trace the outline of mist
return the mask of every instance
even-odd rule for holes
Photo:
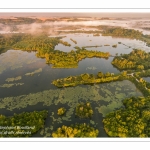
[[[83,27],[84,25],[84,28],[88,28],[88,26],[94,26],[105,25],[121,27],[130,29],[134,29],[139,30],[143,32],[143,34],[150,34],[150,31],[147,31],[140,28],[141,27],[136,25],[141,22],[142,26],[144,22],[149,21],[145,19],[146,20],[141,19],[143,20],[138,19],[134,20],[127,19],[129,20],[100,20],[82,21],[75,21],[77,22],[71,21],[56,21],[52,22],[38,23],[25,24],[17,25],[8,25],[0,24],[0,32],[1,34],[8,33],[26,33],[35,34],[45,32],[50,35],[54,35],[58,34],[58,31],[61,30],[61,27],[74,26],[79,26]],[[150,23],[146,25],[149,26],[150,26]]]

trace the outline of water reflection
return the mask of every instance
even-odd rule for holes
[[[100,84],[96,84],[92,86],[88,85],[84,85],[73,87],[63,88],[55,90],[56,89],[52,89],[41,91],[37,93],[30,93],[30,94],[13,97],[10,97],[2,99],[0,98],[1,103],[0,108],[0,113],[3,114],[11,115],[13,113],[20,113],[25,111],[30,112],[34,110],[40,110],[44,109],[48,110],[49,114],[47,119],[46,122],[45,128],[50,128],[52,125],[53,127],[54,128],[50,129],[49,133],[52,133],[53,129],[55,130],[59,127],[65,124],[70,126],[70,124],[79,123],[90,123],[96,127],[100,132],[99,136],[102,137],[107,137],[107,136],[103,128],[103,125],[102,120],[105,115],[123,106],[122,100],[129,97],[134,96],[142,96],[142,93],[138,90],[136,90],[136,88],[134,84],[129,81],[125,80],[124,81],[120,81],[108,83]],[[94,113],[92,120],[86,119],[76,119],[74,114],[75,108],[79,102],[90,102],[93,109]],[[67,110],[66,115],[60,118],[57,114],[57,109],[61,107],[64,106]],[[36,136],[40,136],[39,131],[36,135]]]
[[[32,52],[30,53],[23,51],[10,50],[5,53],[1,55],[0,56],[1,71],[0,78],[0,85],[7,84],[9,84],[5,81],[8,77],[9,78],[20,76],[23,78],[20,81],[10,82],[9,83],[24,83],[23,85],[19,86],[14,86],[10,88],[4,88],[0,87],[0,97],[13,96],[30,93],[33,92],[37,92],[51,88],[53,89],[57,89],[51,84],[53,79],[63,78],[67,76],[74,75],[78,75],[86,72],[89,73],[97,74],[97,72],[101,71],[105,73],[108,72],[118,73],[119,71],[111,65],[111,62],[113,58],[111,56],[108,60],[101,58],[102,59],[96,58],[86,58],[79,62],[78,67],[79,68],[63,69],[51,68],[52,65],[48,65],[45,63],[45,59],[37,58],[35,55],[36,52]],[[42,72],[37,73],[32,76],[26,76],[25,74],[32,72],[40,68],[42,68]],[[89,68],[96,68],[94,69],[87,69]]]
[[[96,50],[104,52],[110,52],[110,54],[115,55],[117,52],[120,56],[121,52],[123,54],[127,54],[131,52],[133,48],[140,49],[150,52],[150,49],[144,42],[137,40],[134,39],[134,40],[122,38],[116,38],[109,36],[93,36],[93,34],[67,34],[65,38],[61,39],[65,41],[66,41],[72,45],[70,47],[62,45],[63,44],[58,44],[55,48],[55,50],[60,50],[66,52],[68,52],[72,50],[75,50],[75,46],[83,47],[86,46],[100,46],[102,47],[97,47],[87,48],[85,49],[92,50]],[[73,43],[70,39],[71,38],[76,41],[77,41],[77,44]],[[112,48],[112,45],[116,44],[117,44],[117,48]],[[109,44],[111,46],[104,46],[105,44]],[[118,42],[121,42],[121,44],[118,44]]]
[[[14,86],[10,88],[4,88],[0,87],[0,97],[10,96],[14,96],[18,95],[25,94],[32,92],[37,92],[43,90],[50,89],[48,88],[57,89],[51,84],[53,80],[59,78],[63,78],[67,76],[74,75],[78,75],[86,72],[89,73],[97,74],[97,72],[101,71],[105,73],[108,72],[114,73],[118,73],[120,71],[114,67],[110,64],[114,57],[110,57],[108,60],[101,58],[102,59],[96,58],[86,58],[79,62],[78,68],[65,69],[50,68],[53,66],[45,64],[45,59],[38,58],[35,56],[36,52],[28,52],[24,51],[8,50],[8,51],[0,55],[0,85],[6,84],[5,79],[20,76],[22,76],[21,83],[25,83],[21,86]],[[150,49],[144,44],[146,43],[139,41],[120,38],[113,38],[109,36],[105,37],[101,36],[93,36],[93,34],[69,34],[62,39],[71,44],[71,47],[67,47],[62,45],[63,44],[59,44],[54,48],[64,51],[69,51],[77,45],[80,47],[85,46],[89,46],[102,45],[102,47],[97,47],[87,48],[85,49],[107,52],[109,51],[111,55],[116,55],[116,52],[119,56],[122,52],[127,54],[131,52],[133,48],[138,48],[143,47],[145,51]],[[42,67],[42,72],[39,73],[32,76],[25,76],[26,73],[32,72]],[[77,41],[77,44],[71,41],[70,38]],[[113,44],[117,44],[117,47],[115,48],[112,47]],[[103,46],[106,44],[110,44],[110,46]],[[118,44],[119,41],[122,44]],[[16,81],[17,84],[20,81]]]
[[[100,137],[107,137],[103,127],[102,119],[106,114],[123,106],[122,101],[125,98],[133,96],[142,96],[142,93],[136,89],[135,85],[128,81],[120,81],[109,83],[99,84],[91,86],[87,85],[81,85],[81,86],[58,89],[58,88],[51,84],[53,79],[63,78],[67,76],[74,75],[78,75],[86,72],[96,74],[100,71],[105,72],[117,73],[120,71],[118,69],[114,68],[111,64],[113,57],[107,59],[91,58],[86,58],[79,62],[78,68],[64,69],[51,68],[53,65],[47,65],[45,59],[38,58],[35,56],[36,52],[28,52],[22,51],[10,50],[0,55],[0,85],[8,83],[6,78],[16,78],[17,76],[21,76],[21,79],[9,83],[24,83],[23,85],[10,87],[11,88],[4,88],[0,87],[0,101],[5,100],[0,106],[4,109],[0,109],[1,113],[6,114],[12,114],[7,110],[11,108],[15,113],[19,112],[36,110],[47,109],[49,110],[49,116],[46,123],[47,127],[53,126],[55,130],[63,124],[68,125],[77,121],[80,122],[85,122],[83,121],[75,120],[73,112],[78,102],[84,101],[90,101],[94,109],[95,114],[93,117],[96,126],[100,131]],[[71,47],[66,47],[60,44],[54,48],[64,51],[69,51],[76,46],[70,39],[76,40],[79,47],[85,46],[98,45],[102,45],[102,47],[92,48],[92,50],[96,50],[105,52],[109,52],[113,55],[124,53],[130,53],[133,47],[143,46],[146,51],[146,47],[143,42],[132,40],[123,39],[108,37],[101,37],[103,36],[95,37],[91,34],[87,35],[88,34],[74,35],[71,34],[66,36],[63,40],[71,44]],[[58,123],[58,116],[56,116],[56,109],[63,105],[64,105],[69,109],[67,118],[61,119],[62,123]],[[29,76],[27,76],[24,74],[33,72],[42,67],[42,71]],[[112,47],[113,44],[118,44],[117,48]],[[122,41],[125,45],[117,43]],[[106,44],[110,44],[110,46],[103,46]],[[38,132],[36,136],[41,136]],[[52,115],[52,112],[55,112],[55,115]],[[130,45],[132,48],[128,48]]]

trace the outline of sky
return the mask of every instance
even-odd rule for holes
[[[2,13],[1,11],[0,16],[1,17],[11,17],[9,16],[18,17],[33,17],[31,16],[38,17],[113,17],[118,18],[123,17],[127,18],[125,17],[134,18],[145,18],[150,17],[150,13],[146,13],[142,12],[138,13],[116,13],[112,12],[111,14],[111,12],[107,13],[88,13],[90,12],[84,13],[79,13],[81,12],[76,13],[72,12],[68,13],[62,12],[61,14],[60,12],[56,13],[43,13],[39,12],[35,13],[13,13],[15,12],[11,13],[10,12],[6,13]]]

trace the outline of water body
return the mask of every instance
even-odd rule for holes
[[[58,44],[55,48],[55,50],[59,50],[67,52],[72,51],[70,50],[75,50],[75,46],[83,47],[88,46],[100,46],[102,47],[97,47],[87,48],[85,49],[91,50],[95,50],[104,52],[108,52],[108,50],[111,55],[116,55],[117,52],[119,56],[122,52],[122,54],[127,54],[131,52],[133,48],[137,49],[141,49],[144,50],[148,52],[150,52],[150,49],[144,42],[137,40],[134,39],[134,40],[123,38],[116,38],[109,36],[101,36],[103,35],[97,36],[93,36],[93,34],[82,34],[77,33],[73,34],[67,34],[65,38],[61,39],[64,41],[66,41],[72,45],[70,47],[62,45],[63,44]],[[69,39],[71,38],[77,42],[77,44],[76,44]],[[115,44],[117,44],[117,46],[118,47],[114,48],[111,46]],[[103,46],[107,44],[111,45],[109,46]],[[118,42],[121,42],[121,44],[118,44]]]
[[[48,65],[45,63],[45,59],[38,58],[35,56],[36,52],[30,52],[12,50],[8,50],[7,52],[0,55],[0,65],[1,63],[0,69],[1,67],[0,74],[0,85],[6,84],[19,83],[24,83],[23,85],[19,86],[13,86],[10,88],[4,88],[0,87],[0,97],[12,96],[16,96],[19,94],[27,94],[31,92],[38,92],[42,90],[45,90],[50,88],[55,89],[56,87],[51,84],[54,79],[63,78],[72,75],[79,75],[86,72],[96,74],[100,71],[107,73],[105,72],[119,73],[119,70],[113,67],[111,63],[111,62],[113,58],[106,59],[102,58],[103,59],[95,58],[86,58],[79,62],[78,68],[64,69],[51,68],[52,66],[53,65]],[[21,80],[18,80],[14,82],[11,82],[5,81],[9,78],[13,78],[18,76],[21,76]],[[32,76],[28,76],[25,74],[29,73],[34,72],[34,71],[40,69],[38,68],[42,68],[42,72],[36,73]],[[90,69],[90,68],[94,68],[95,69]],[[14,92],[17,91],[19,92]]]
[[[45,59],[38,58],[35,56],[37,52],[29,52],[17,50],[8,50],[7,52],[0,54],[0,113],[5,115],[10,116],[14,113],[20,113],[24,111],[30,111],[47,109],[50,112],[46,121],[45,128],[41,130],[33,136],[40,137],[51,137],[52,131],[63,125],[69,125],[78,122],[83,123],[81,122],[89,123],[100,130],[99,137],[107,137],[107,136],[103,128],[102,120],[105,115],[110,112],[123,107],[122,100],[129,97],[134,96],[142,96],[142,93],[136,88],[134,84],[127,80],[101,84],[89,85],[83,85],[75,87],[61,88],[60,89],[51,84],[54,79],[63,78],[72,75],[78,75],[85,72],[90,73],[96,74],[100,71],[104,72],[119,73],[119,70],[111,65],[112,57],[108,59],[90,58],[86,58],[79,62],[78,68],[66,69],[62,69],[52,68],[52,65],[48,65],[45,63]],[[143,42],[135,40],[124,39],[100,36],[96,37],[90,34],[68,34],[63,40],[71,44],[71,47],[67,47],[62,45],[63,44],[59,44],[54,48],[66,52],[73,50],[76,45],[80,47],[87,46],[102,45],[102,47],[97,47],[87,48],[90,50],[96,50],[106,52],[110,52],[112,55],[124,53],[130,53],[132,50],[132,48],[141,48],[144,50],[149,51],[149,49]],[[74,113],[76,105],[80,102],[87,102],[88,100],[91,104],[94,110],[94,114],[91,120],[82,120],[74,117]],[[57,109],[63,106],[66,106],[67,111],[66,115],[62,118],[57,115]],[[77,41],[77,44],[75,44],[69,39],[71,38]],[[118,44],[117,48],[112,47],[113,44]],[[103,46],[106,44],[110,44],[110,46]],[[118,42],[124,43],[119,45]]]
[[[0,114],[4,114],[10,117],[14,113],[20,113],[25,111],[30,112],[34,110],[39,111],[45,109],[49,111],[48,117],[46,120],[45,128],[41,130],[48,130],[46,131],[40,131],[33,136],[39,137],[44,136],[50,132],[52,135],[52,131],[63,125],[68,125],[76,123],[88,123],[93,126],[100,130],[99,137],[107,137],[107,136],[104,130],[102,120],[105,115],[119,108],[123,107],[122,100],[129,97],[134,96],[142,96],[142,93],[136,88],[134,84],[127,80],[123,81],[118,81],[109,83],[97,84],[92,86],[88,85],[83,85],[75,87],[62,88],[58,89],[52,89],[41,91],[42,92],[31,93],[24,95],[17,96],[11,97],[0,98],[1,105],[0,106]],[[94,113],[93,117],[91,119],[83,119],[75,118],[75,108],[79,102],[84,102],[88,102],[87,101],[91,103]],[[65,107],[67,111],[63,117],[59,117],[57,114],[57,110],[61,107]]]
[[[144,77],[142,78],[148,82],[150,82],[150,77]]]

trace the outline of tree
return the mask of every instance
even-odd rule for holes
[[[82,79],[85,81],[87,81],[89,79],[90,75],[86,73],[85,74],[81,74]]]
[[[124,71],[122,72],[121,73],[122,76],[127,76],[127,71]]]
[[[59,108],[57,114],[59,115],[63,115],[66,111],[67,110],[63,107],[61,108]]]
[[[97,76],[100,78],[104,77],[104,74],[102,72],[98,72]]]
[[[105,75],[105,77],[110,77],[111,75],[108,71]]]
[[[143,65],[139,65],[138,64],[137,69],[144,70],[144,66]]]

